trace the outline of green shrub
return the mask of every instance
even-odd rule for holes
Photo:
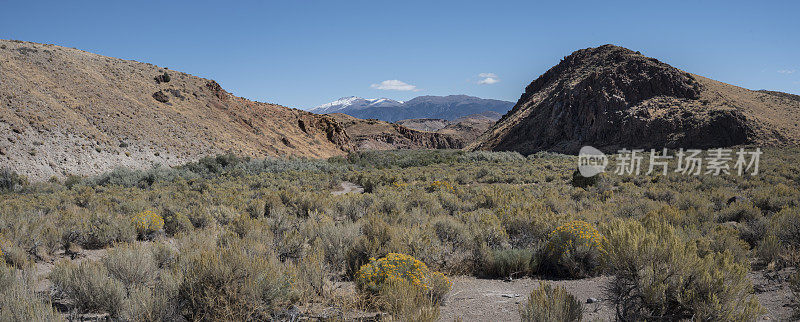
[[[432,221],[434,231],[439,240],[444,243],[449,243],[455,246],[465,245],[469,240],[467,229],[461,222],[451,216],[442,216],[434,219]]]
[[[354,244],[349,247],[345,255],[347,263],[346,266],[346,274],[351,277],[355,277],[358,270],[364,265],[370,262],[371,258],[386,256],[389,252],[390,244],[393,238],[394,232],[391,226],[381,219],[375,216],[370,216],[362,220],[361,231],[362,235],[357,238]]]
[[[325,221],[317,231],[323,248],[328,269],[335,274],[341,274],[346,272],[348,260],[347,256],[349,247],[355,242],[359,235],[358,226],[351,223],[346,223],[338,224],[331,221]]]
[[[387,282],[380,290],[377,294],[377,306],[382,309],[387,311],[394,319],[401,321],[438,321],[439,315],[439,308],[437,304],[433,302],[428,293],[406,280],[399,279]]]
[[[152,287],[147,287],[140,285],[135,285],[128,291],[128,295],[121,308],[120,316],[122,320],[129,321],[177,321],[182,319],[180,315],[180,304],[178,301],[178,291],[180,284],[180,280],[171,273],[165,271],[159,273],[157,281]]]
[[[763,264],[767,265],[772,264],[776,268],[788,267],[800,265],[800,256],[797,251],[800,247],[800,211],[796,208],[785,208],[773,216],[767,232],[767,236],[760,242],[756,248],[757,255]]]
[[[112,278],[104,265],[87,260],[77,264],[67,261],[57,262],[50,275],[50,279],[53,283],[55,290],[73,301],[74,305],[82,312],[107,313],[114,317],[118,315],[126,295],[126,291],[122,283]]]
[[[773,185],[769,185],[755,189],[752,198],[754,204],[759,208],[766,212],[776,212],[786,207],[797,206],[800,199],[800,192],[798,192],[797,188],[788,186],[782,183],[780,183]]]
[[[169,74],[167,72],[163,72],[165,73],[155,76],[154,79],[157,84],[170,82],[171,78]]]
[[[769,220],[764,217],[760,217],[756,219],[749,220],[737,226],[739,233],[740,238],[749,244],[749,246],[754,247],[761,241],[765,238],[769,228]]]
[[[464,213],[459,215],[460,218],[465,224],[473,238],[486,242],[491,247],[507,247],[509,238],[509,236],[501,221],[492,211],[485,209],[480,209]]]
[[[598,275],[603,271],[606,258],[605,237],[592,225],[583,221],[576,220],[557,227],[550,235],[547,242],[538,254],[538,273],[559,277],[578,278]]]
[[[672,226],[663,222],[649,221],[644,224],[634,221],[616,221],[611,223],[607,229],[609,267],[615,276],[607,290],[607,295],[616,307],[618,318],[622,320],[677,320],[688,319],[726,321],[754,320],[763,310],[753,294],[752,286],[746,275],[748,271],[748,263],[736,263],[729,252],[713,252],[701,257],[695,243],[682,241]]]
[[[800,319],[800,267],[795,267],[795,272],[791,277],[789,286],[792,293],[793,317],[795,319]]]
[[[572,174],[571,184],[575,187],[586,188],[593,186],[597,183],[600,176],[599,175],[588,177],[583,177],[577,169]]]
[[[212,249],[203,249],[188,253],[180,265],[183,275],[183,280],[178,293],[180,302],[184,304],[181,312],[188,320],[269,320],[275,311],[293,301],[294,295],[290,281],[274,258],[253,252],[252,245],[239,244]]]
[[[732,227],[719,225],[715,227],[707,236],[698,240],[698,244],[699,254],[702,256],[712,253],[721,253],[726,251],[730,252],[736,262],[743,263],[748,262],[749,249],[749,245],[744,241],[740,239],[738,230]]]
[[[297,262],[296,268],[297,276],[293,285],[296,290],[305,296],[305,300],[324,295],[324,288],[326,283],[327,275],[325,261],[325,254],[318,242],[314,244]]]
[[[769,234],[759,243],[755,249],[756,256],[760,261],[763,266],[769,266],[774,267],[779,266],[783,266],[782,257],[784,248],[779,238],[774,234]]]
[[[172,236],[182,232],[187,232],[193,230],[193,224],[189,217],[183,213],[165,210],[163,219],[164,223],[164,230],[167,235]]]
[[[532,291],[529,295],[526,303],[519,305],[519,311],[522,321],[529,322],[547,322],[554,321],[573,322],[582,320],[584,305],[565,289],[560,286],[554,288],[548,283],[540,282],[539,288]]]
[[[117,280],[121,281],[125,286],[129,288],[137,284],[148,285],[156,278],[157,268],[152,251],[148,248],[142,245],[136,244],[130,245],[123,245],[112,248],[102,260],[109,274]]]
[[[4,236],[0,235],[0,265],[7,264],[17,268],[22,268],[28,266],[30,263],[30,257],[28,253],[23,249],[9,240],[4,238]]]
[[[103,248],[117,242],[130,242],[136,239],[136,232],[130,220],[122,217],[105,213],[94,213],[88,218],[88,222],[82,224],[82,228],[77,237],[77,242],[86,249],[94,249]]]
[[[27,185],[28,183],[26,178],[7,168],[0,168],[0,192],[10,192],[15,191],[22,186]]]
[[[774,230],[777,236],[785,245],[800,248],[800,209],[794,208],[786,208],[775,215],[775,223]]]
[[[762,217],[761,210],[748,202],[734,202],[721,210],[717,217],[717,222],[728,222],[726,221],[744,222],[758,219]]]
[[[192,225],[196,228],[204,228],[209,227],[215,223],[215,219],[211,212],[207,211],[204,209],[196,209],[193,211],[189,212],[188,217]]]
[[[531,264],[534,263],[533,256],[534,252],[529,249],[504,249],[500,250],[493,250],[488,254],[489,258],[484,259],[481,274],[486,277],[497,278],[514,278],[528,275],[534,273]]]
[[[62,321],[65,319],[56,312],[51,304],[49,299],[36,294],[35,290],[36,286],[36,282],[31,271],[16,272],[16,269],[0,264],[0,321]]]

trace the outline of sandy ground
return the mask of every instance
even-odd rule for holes
[[[445,304],[441,309],[440,321],[453,321],[459,319],[463,321],[519,321],[518,305],[525,302],[528,293],[539,286],[540,279],[525,278],[508,281],[459,276],[452,278],[453,286]],[[608,281],[610,277],[598,277],[589,279],[573,280],[547,281],[552,285],[564,287],[584,303],[588,298],[602,299],[603,285]],[[584,320],[613,320],[614,314],[613,308],[602,302],[587,304],[584,314]]]
[[[354,183],[346,181],[342,181],[344,182],[341,182],[339,187],[337,190],[330,192],[334,195],[340,195],[349,193],[353,192],[354,193],[362,193],[364,192],[364,188]]]
[[[463,321],[519,321],[518,306],[526,301],[527,294],[538,287],[540,279],[524,278],[511,281],[478,278],[466,276],[452,277],[453,287],[447,298],[445,305],[441,307],[440,321],[455,321],[459,319]],[[757,298],[767,312],[759,318],[759,321],[790,321],[792,312],[790,305],[792,296],[786,280],[790,272],[786,271],[776,272],[757,271],[749,274],[754,286]],[[584,321],[613,321],[615,317],[614,307],[604,300],[603,292],[604,286],[612,277],[603,276],[589,279],[573,280],[551,280],[545,281],[555,286],[562,286],[584,303],[590,298],[600,300],[595,303],[585,304]]]

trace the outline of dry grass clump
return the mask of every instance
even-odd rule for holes
[[[541,282],[538,289],[532,290],[525,303],[519,305],[519,311],[522,321],[529,322],[549,322],[553,321],[566,322],[576,322],[582,320],[584,305],[565,289],[560,286],[554,288],[548,283]]]

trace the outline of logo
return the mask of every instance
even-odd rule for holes
[[[605,169],[608,164],[608,158],[602,151],[590,146],[584,146],[579,150],[578,159],[578,169],[582,177],[591,177],[605,171]]]

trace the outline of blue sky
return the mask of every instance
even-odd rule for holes
[[[0,38],[51,43],[115,57],[142,61],[216,80],[228,91],[247,98],[305,109],[345,96],[382,97],[404,100],[421,95],[463,94],[515,101],[531,81],[574,50],[611,43],[637,50],[690,72],[751,89],[770,89],[800,94],[800,1],[636,1],[624,2],[602,1],[301,1],[17,1],[3,0],[0,6]]]

